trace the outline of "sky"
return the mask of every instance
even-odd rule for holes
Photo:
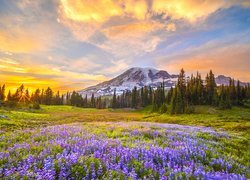
[[[177,74],[183,67],[187,74],[199,72],[205,75],[211,68],[216,75],[221,74],[250,82],[250,0],[244,0],[111,0],[0,0],[0,85],[5,83],[8,88],[13,89],[22,84],[32,89],[50,87],[63,91],[83,89],[87,87],[109,79],[132,67],[150,67],[167,71],[172,74]]]

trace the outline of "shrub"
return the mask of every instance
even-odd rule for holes
[[[17,103],[14,101],[7,101],[6,103],[6,107],[13,108],[17,106]]]
[[[34,103],[33,105],[33,109],[40,109],[40,104],[38,103]]]
[[[162,114],[167,112],[167,105],[164,103],[163,103],[160,108],[159,111],[160,114]]]
[[[224,100],[226,101],[220,101],[219,106],[219,108],[223,110],[226,109],[231,109],[232,107],[232,106],[229,100]]]
[[[185,110],[186,115],[187,114],[191,114],[195,113],[195,107],[193,106],[187,106]]]

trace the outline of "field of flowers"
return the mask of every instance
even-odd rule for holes
[[[82,179],[247,179],[249,172],[248,165],[241,162],[240,157],[236,157],[226,151],[224,145],[230,141],[234,141],[236,137],[231,136],[224,132],[219,132],[211,128],[164,124],[135,122],[98,122],[94,123],[79,123],[64,125],[53,126],[42,128],[2,133],[0,136],[0,179],[4,178],[9,179]]]

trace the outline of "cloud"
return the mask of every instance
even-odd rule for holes
[[[166,30],[169,31],[174,31],[172,32],[176,31],[176,25],[173,23],[169,23],[168,25],[167,23]]]
[[[16,53],[24,52],[28,52],[36,50],[40,48],[41,47],[39,43],[39,42],[36,41],[34,37],[32,37],[27,33],[23,31],[17,29],[15,30],[10,30],[13,32],[8,31],[8,32],[1,30],[0,31],[0,41],[1,47],[0,45],[0,50],[10,52],[18,52]]]
[[[159,68],[163,68],[171,72],[178,73],[181,68],[184,68],[187,73],[194,73],[198,71],[204,75],[211,69],[213,70],[216,75],[222,74],[233,77],[240,80],[245,81],[249,81],[250,77],[249,72],[250,63],[249,59],[250,55],[249,48],[250,50],[250,45],[246,44],[241,44],[237,43],[232,45],[233,44],[223,44],[212,42],[214,43],[209,43],[200,48],[189,49],[179,54],[174,55],[164,58],[157,59],[156,61],[159,67]]]
[[[0,81],[5,83],[10,89],[14,89],[21,84],[27,85],[31,88],[46,88],[48,85],[55,89],[66,90],[71,90],[81,89],[89,85],[93,85],[103,81],[107,80],[107,77],[101,74],[88,73],[78,72],[74,69],[70,68],[77,68],[76,66],[80,66],[78,68],[88,68],[92,63],[87,63],[80,60],[73,62],[73,66],[66,69],[64,69],[61,67],[54,64],[43,64],[38,66],[34,64],[18,63],[18,61],[9,58],[7,59],[1,58],[0,63],[1,61],[0,68],[1,77],[0,75]],[[92,64],[92,69],[94,65],[96,65]],[[69,89],[67,87],[72,87]],[[71,84],[75,84],[74,86]],[[75,85],[78,84],[78,86]]]
[[[61,7],[59,7],[63,10],[61,11],[64,15],[66,17],[74,21],[87,23],[90,22],[97,22],[99,23],[107,21],[110,17],[115,16],[121,15],[122,11],[121,7],[112,0],[97,0],[93,1],[85,0],[74,0],[76,1],[61,0]]]
[[[203,18],[203,19],[220,9],[225,9],[235,5],[244,6],[248,6],[248,0],[226,0],[228,1],[222,0],[215,0],[211,1],[203,0],[188,0],[182,1],[168,0],[170,1],[162,0],[153,0],[152,10],[154,13],[164,15],[161,17],[169,17],[172,19],[185,19],[191,22],[194,22],[198,20]]]
[[[195,26],[197,21],[203,20],[213,13],[221,9],[225,9],[234,6],[246,6],[247,1],[243,0],[242,1],[228,0],[230,1],[220,0],[209,1],[203,0],[187,0],[185,1],[163,0],[97,0],[97,1],[81,0],[72,1],[66,0],[60,0],[59,17],[61,23],[68,27],[77,39],[90,43],[102,49],[111,54],[118,59],[129,59],[133,56],[139,56],[152,51],[161,43],[163,38],[174,32],[178,33],[178,29],[176,27],[179,20],[184,21],[183,23],[191,23],[192,26]],[[187,27],[182,25],[180,28]]]

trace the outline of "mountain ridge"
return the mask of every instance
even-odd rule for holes
[[[131,91],[136,85],[139,89],[140,88],[144,86],[150,86],[154,88],[158,86],[164,81],[165,87],[169,88],[175,85],[177,81],[178,77],[178,75],[174,74],[169,74],[167,71],[163,70],[158,70],[154,68],[148,68],[132,67],[121,74],[107,81],[102,82],[97,84],[98,85],[91,86],[77,92],[83,95],[87,95],[89,96],[93,94],[93,92],[95,96],[112,95],[115,89],[116,89],[117,94],[121,94],[125,91],[129,90]],[[223,85],[228,85],[229,83],[230,77],[224,76],[225,75],[220,75],[215,78],[217,84],[220,85],[225,84]],[[247,85],[247,83],[240,82],[242,86]]]

